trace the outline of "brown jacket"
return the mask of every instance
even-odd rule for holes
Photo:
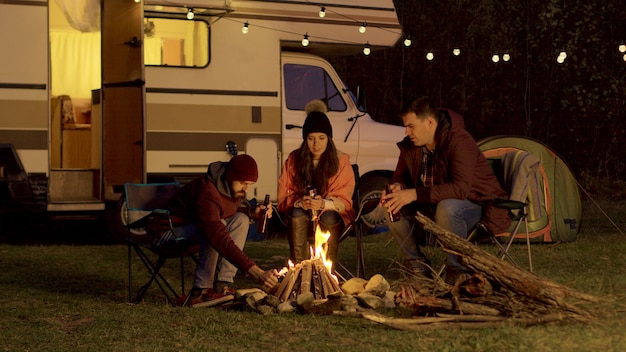
[[[510,224],[510,218],[506,210],[495,209],[490,205],[490,201],[500,198],[507,198],[507,193],[503,190],[483,154],[479,149],[474,139],[464,128],[463,118],[458,114],[452,111],[442,109],[435,137],[437,142],[434,152],[434,160],[435,178],[439,182],[431,187],[423,187],[419,181],[422,160],[423,148],[414,146],[407,136],[397,144],[400,150],[400,155],[391,183],[397,182],[401,184],[403,188],[416,188],[418,203],[435,204],[444,199],[467,199],[484,206],[483,213],[483,221],[488,228],[496,234],[507,230]]]

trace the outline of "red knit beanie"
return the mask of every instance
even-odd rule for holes
[[[244,181],[257,182],[258,178],[258,169],[257,164],[254,159],[250,156],[246,154],[241,154],[233,157],[228,164],[225,174],[226,181]]]

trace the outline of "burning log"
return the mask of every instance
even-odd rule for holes
[[[289,268],[288,269],[275,294],[282,302],[295,299],[298,295],[311,292],[316,299],[325,299],[331,294],[340,292],[339,285],[337,279],[331,275],[327,268],[321,260],[323,259],[319,258],[308,259]]]

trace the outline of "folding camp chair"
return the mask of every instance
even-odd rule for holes
[[[359,192],[359,174],[358,165],[354,164],[352,165],[356,180],[355,185],[355,190],[353,196],[353,205],[359,207],[354,220],[346,226],[339,239],[339,243],[351,236],[354,236],[356,240],[357,259],[356,264],[356,273],[354,274],[344,265],[338,261],[335,264],[336,267],[340,268],[352,277],[365,277],[365,268],[364,255],[362,243],[363,234],[368,225],[365,219],[367,214],[369,214],[379,205],[382,191],[375,190],[361,196]]]
[[[170,183],[153,183],[147,184],[125,183],[124,192],[121,202],[121,218],[127,229],[128,257],[128,295],[130,303],[136,303],[141,300],[152,283],[155,282],[163,293],[170,304],[176,307],[176,298],[182,296],[185,292],[185,280],[184,261],[185,257],[190,257],[196,262],[195,252],[197,247],[185,239],[178,238],[157,246],[146,226],[156,217],[167,219],[171,230],[173,228],[169,213],[164,207],[181,187],[181,183],[174,182]],[[132,254],[133,250],[137,255],[149,273],[149,280],[140,287],[134,297],[132,291]],[[181,291],[177,292],[162,274],[161,271],[167,259],[180,259],[180,271]],[[150,257],[149,252],[156,254],[157,260]]]
[[[502,187],[510,195],[509,199],[495,199],[492,205],[499,208],[508,210],[512,220],[510,228],[514,228],[510,232],[495,234],[488,230],[486,226],[481,222],[477,223],[470,231],[467,237],[468,241],[478,242],[486,238],[493,243],[498,250],[498,254],[502,260],[506,259],[516,266],[520,266],[509,253],[510,248],[522,224],[524,224],[528,263],[530,272],[533,272],[532,257],[528,224],[528,211],[530,194],[528,185],[532,180],[534,173],[539,162],[533,155],[524,151],[515,151],[507,153],[499,158],[487,158],[488,162]],[[508,237],[504,246],[500,241],[499,237]],[[437,272],[441,276],[445,267],[445,265]],[[513,189],[522,186],[522,191]],[[515,158],[515,162],[509,162],[512,158]],[[529,163],[525,167],[520,163]]]

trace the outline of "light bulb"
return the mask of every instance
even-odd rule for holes
[[[368,42],[364,47],[363,50],[363,54],[367,56],[369,56],[371,53],[371,48]]]
[[[406,47],[410,47],[412,43],[412,41],[410,37],[406,37],[403,42],[404,46]]]
[[[248,22],[245,22],[243,27],[242,28],[242,32],[243,34],[247,34],[249,30],[249,27]]]
[[[433,52],[429,52],[426,54],[426,58],[428,61],[432,61],[434,58],[434,54]]]
[[[558,56],[556,60],[558,63],[562,63],[566,60],[567,56],[567,53],[565,51],[561,51]]]
[[[134,0],[135,3],[140,3],[141,0]]]
[[[626,44],[622,44],[618,46],[618,48],[619,52],[624,53],[626,52]]]
[[[193,8],[189,8],[186,18],[187,16],[187,19],[192,20],[195,16],[194,11],[193,13]]]
[[[459,56],[461,52],[462,51],[458,48],[454,48],[453,51],[453,55],[455,56]]]
[[[508,62],[510,59],[510,55],[508,53],[504,53],[502,57],[503,61]]]
[[[623,59],[626,63],[626,54],[623,55]]]
[[[498,54],[494,54],[492,57],[492,61],[495,63],[499,62],[500,58]]]
[[[363,22],[360,27],[359,30],[360,33],[365,33],[366,31],[367,24],[364,22]]]
[[[308,33],[306,34],[305,34],[303,38],[301,43],[303,44],[301,45],[305,47],[309,45]]]
[[[322,6],[319,12],[319,16],[320,18],[324,18],[326,16],[325,7]]]

